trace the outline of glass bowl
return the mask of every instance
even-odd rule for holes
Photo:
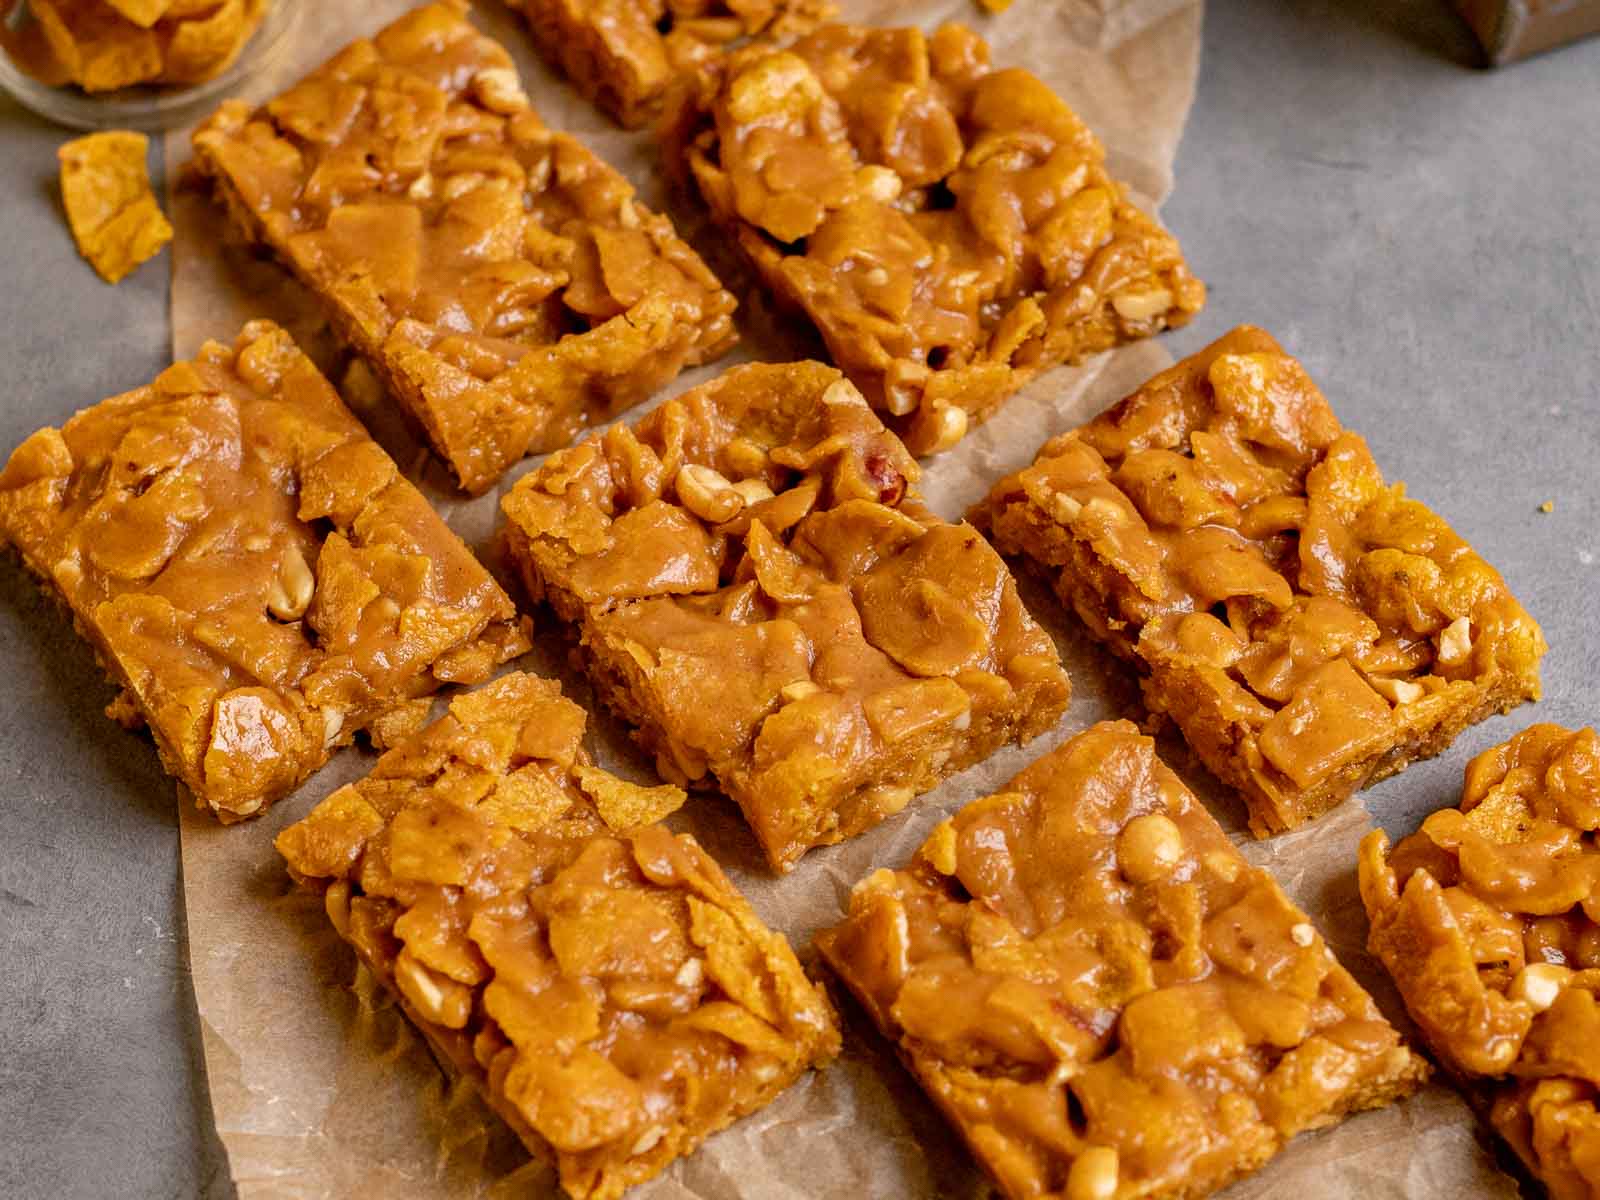
[[[76,129],[132,129],[155,131],[182,125],[207,112],[281,54],[304,6],[297,0],[273,0],[257,29],[225,72],[199,83],[179,85],[140,85],[109,92],[88,93],[73,84],[51,86],[27,73],[4,51],[0,49],[0,85],[26,108],[56,123]],[[14,31],[33,19],[26,0],[0,1],[0,13],[7,28]]]

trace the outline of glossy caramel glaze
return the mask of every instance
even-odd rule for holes
[[[369,777],[334,793],[276,843],[296,878],[323,893],[329,917],[368,968],[398,996],[407,1014],[454,1068],[472,1078],[536,1156],[554,1164],[574,1200],[610,1200],[695,1149],[706,1136],[765,1104],[807,1069],[831,1059],[840,1046],[836,1021],[824,994],[806,978],[785,939],[768,929],[694,840],[652,823],[684,799],[677,787],[641,788],[592,767],[581,745],[586,715],[547,680],[514,673],[453,701],[448,715],[383,756]]]
[[[248,325],[231,348],[209,343],[194,361],[175,363],[148,386],[80,412],[60,429],[44,428],[18,447],[0,477],[0,532],[63,602],[123,692],[109,714],[131,725],[148,724],[167,769],[226,821],[251,815],[292,789],[360,730],[380,741],[415,725],[427,708],[414,702],[446,683],[478,682],[529,645],[511,601],[366,432],[285,332],[267,321]]]
[[[815,323],[836,362],[919,455],[946,449],[1040,370],[1187,322],[1204,302],[1204,287],[1188,272],[1176,241],[1133,205],[1104,167],[1104,147],[1061,99],[1030,72],[991,67],[987,45],[968,28],[950,23],[929,37],[917,28],[879,29],[831,24],[784,47],[761,43],[712,60],[673,92],[663,124],[668,167],[692,183],[770,288]]]
[[[1086,426],[1046,442],[1031,466],[1000,481],[971,515],[1003,553],[1030,559],[1100,640],[1141,667],[1148,707],[1172,717],[1212,772],[1245,795],[1257,836],[1292,828],[1418,758],[1439,753],[1468,724],[1538,696],[1543,635],[1495,570],[1440,518],[1396,485],[1387,485],[1360,436],[1343,428],[1304,369],[1260,329],[1242,327],[1157,377]]]
[[[541,52],[562,70],[577,89],[624,126],[637,129],[659,116],[667,89],[677,75],[694,69],[733,43],[754,37],[783,38],[808,31],[835,14],[835,6],[827,0],[512,0],[525,16]]]
[[[1052,642],[1024,610],[1004,563],[972,527],[945,523],[920,504],[914,460],[836,370],[816,363],[741,366],[659,407],[634,429],[619,425],[553,457],[517,485],[504,501],[512,550],[532,591],[580,630],[588,664],[604,699],[635,727],[663,777],[685,785],[717,783],[739,803],[774,867],[787,870],[809,847],[837,842],[899,810],[945,775],[1052,726],[1070,693]]]
[[[878,870],[855,886],[845,922],[819,936],[819,948],[1011,1200],[1194,1200],[1258,1168],[1298,1133],[1415,1091],[1427,1071],[1268,873],[1250,866],[1132,724],[1110,721],[1093,727],[1028,767],[999,793],[977,801],[937,827],[906,868]]]
[[[482,492],[524,455],[565,445],[581,429],[643,399],[685,367],[715,358],[734,342],[733,300],[667,220],[636,202],[631,184],[570,136],[549,131],[529,106],[506,51],[466,22],[463,2],[425,4],[368,40],[357,41],[300,83],[257,110],[238,100],[228,102],[194,134],[195,155],[246,237],[271,249],[325,304],[336,327],[416,418],[466,491]]]
[[[1557,1200],[1589,1200],[1600,1195],[1600,860],[1594,837],[1600,826],[1600,739],[1593,728],[1576,731],[1542,723],[1479,755],[1468,765],[1459,807],[1438,810],[1392,849],[1383,831],[1371,832],[1361,846],[1360,889],[1371,923],[1369,945],[1394,978],[1430,1049],[1459,1077],[1473,1082],[1490,1101],[1490,1120]]]

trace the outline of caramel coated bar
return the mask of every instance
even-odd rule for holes
[[[834,5],[824,0],[604,0],[513,0],[512,5],[523,13],[543,54],[562,69],[579,91],[625,127],[639,128],[660,115],[663,99],[675,78],[703,63],[731,43],[755,37],[779,38],[806,32],[834,14]]]
[[[815,324],[835,361],[918,455],[947,449],[1039,371],[1187,322],[1204,302],[1204,287],[1187,269],[1176,241],[1132,204],[1104,167],[1104,147],[1050,87],[1025,70],[991,68],[987,44],[967,27],[949,23],[927,38],[921,30],[829,25],[784,48],[760,43],[712,60],[672,97],[663,124],[667,165],[695,188],[769,288]]]
[[[1412,1093],[1427,1071],[1268,873],[1247,864],[1212,818],[1129,722],[1099,723],[1025,769],[998,794],[976,801],[937,828],[906,868],[878,870],[855,886],[845,922],[819,936],[819,948],[1010,1200],[1196,1199],[1260,1168],[1296,1134]]]
[[[1369,945],[1393,977],[1414,1020],[1434,1055],[1488,1104],[1490,1121],[1556,1200],[1587,1200],[1600,1191],[1600,921],[1600,853],[1593,840],[1600,823],[1600,739],[1593,728],[1575,731],[1541,723],[1473,759],[1467,767],[1459,807],[1437,810],[1392,850],[1382,830],[1369,834],[1361,847],[1360,891],[1371,922]]]
[[[707,1136],[763,1106],[807,1070],[832,1058],[840,1047],[836,1020],[824,994],[806,978],[783,936],[767,929],[696,841],[651,822],[684,800],[677,787],[641,788],[592,767],[581,746],[586,716],[549,681],[514,673],[453,701],[448,715],[383,756],[369,778],[339,790],[277,839],[293,876],[324,894],[329,918],[444,1058],[475,1083],[536,1157],[553,1164],[574,1200],[611,1200],[695,1149]]]
[[[1437,515],[1384,480],[1361,437],[1343,428],[1304,369],[1262,330],[1243,326],[1157,377],[1086,426],[1048,441],[1030,467],[1001,481],[971,515],[1003,553],[1029,559],[1100,640],[1141,669],[1148,708],[1171,716],[1208,768],[1245,796],[1258,837],[1294,827],[1419,758],[1438,754],[1467,726],[1539,695],[1538,662],[1546,648],[1542,633],[1493,569]]]
[[[532,592],[578,629],[589,671],[602,698],[635,728],[663,777],[685,785],[718,785],[740,805],[773,866],[786,871],[810,847],[835,843],[872,826],[954,771],[1052,727],[1070,690],[1052,642],[1023,609],[1007,567],[972,527],[940,520],[918,500],[915,462],[838,371],[817,363],[741,366],[657,408],[634,429],[619,425],[547,460],[504,499],[511,550]]]
[[[508,597],[366,432],[287,334],[267,321],[248,325],[231,348],[214,343],[162,373],[152,384],[80,412],[59,429],[44,428],[18,447],[0,477],[0,533],[66,607],[123,693],[107,712],[130,726],[148,725],[166,768],[225,821],[250,816],[291,790],[361,729],[382,741],[426,716],[425,696],[445,683],[480,682],[529,643]]]
[[[363,357],[425,430],[435,449],[468,492],[483,492],[524,455],[566,445],[580,430],[644,399],[686,366],[715,359],[735,341],[732,298],[666,219],[636,202],[631,184],[570,136],[549,131],[529,106],[506,51],[466,22],[463,1],[422,6],[368,40],[357,41],[292,89],[258,109],[230,100],[194,134],[195,154],[245,237],[268,248],[320,298],[340,335]]]

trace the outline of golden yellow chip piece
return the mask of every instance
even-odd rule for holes
[[[87,92],[111,91],[152,79],[160,73],[163,60],[158,32],[138,26],[99,0],[31,0],[30,9],[68,77]]]
[[[36,20],[21,31],[0,32],[0,44],[27,73],[55,87],[73,82],[87,92],[104,92],[146,83],[193,84],[215,77],[230,66],[264,19],[270,0],[32,0],[30,8]]]
[[[105,0],[105,2],[133,23],[144,28],[149,28],[165,15],[172,6],[173,0]]]
[[[143,134],[121,131],[91,134],[63,145],[58,152],[64,205],[69,224],[81,253],[107,282],[115,283],[158,252],[173,237],[173,231],[154,197],[146,164],[148,140]]]
[[[687,798],[686,793],[676,786],[666,785],[648,788],[626,781],[600,769],[580,766],[574,770],[580,787],[593,801],[607,827],[618,832],[633,831],[661,820],[682,806]]]
[[[172,37],[167,47],[163,81],[171,83],[188,83],[199,82],[217,75],[231,64],[263,16],[266,0],[226,0],[223,4],[208,16],[172,23]]]

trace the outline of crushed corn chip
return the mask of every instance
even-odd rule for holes
[[[173,231],[153,195],[146,165],[148,139],[141,134],[121,130],[94,134],[66,143],[59,151],[63,199],[68,221],[81,253],[107,282],[115,283],[158,252],[173,237]]]
[[[262,22],[271,0],[31,0],[32,23],[16,31],[6,30],[0,43],[21,69],[53,87],[74,83],[88,93],[104,92],[147,83],[192,84],[214,77],[230,66]]]
[[[593,801],[607,827],[616,832],[627,832],[660,821],[683,805],[687,797],[680,788],[670,785],[647,788],[622,780],[602,770],[586,767],[577,767],[576,774],[581,788]]]
[[[163,80],[170,83],[188,83],[199,82],[217,75],[231,64],[262,17],[267,0],[228,0],[208,16],[176,23],[172,38],[167,48]]]

